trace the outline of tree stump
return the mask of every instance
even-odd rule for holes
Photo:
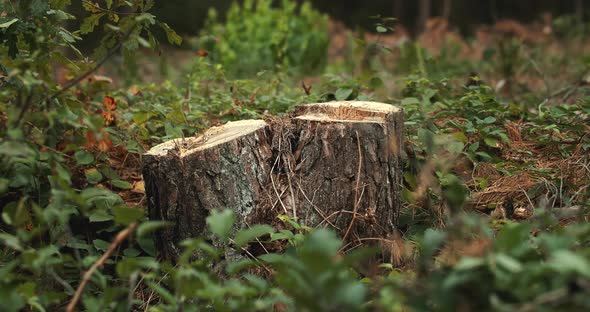
[[[401,157],[403,112],[393,105],[369,102],[331,102],[299,106],[292,115],[267,122],[260,120],[233,122],[208,130],[204,135],[193,138],[173,140],[154,147],[144,156],[143,169],[150,219],[172,221],[174,225],[161,231],[155,244],[165,257],[175,259],[181,253],[177,244],[185,238],[202,236],[205,230],[205,220],[212,209],[233,209],[237,215],[236,229],[244,228],[251,224],[260,223],[277,224],[277,215],[285,214],[310,227],[324,226],[334,228],[347,241],[376,237],[384,237],[394,232],[401,201]]]
[[[176,259],[182,252],[178,245],[183,239],[202,236],[206,227],[206,219],[212,209],[232,209],[237,215],[235,228],[244,228],[243,220],[257,207],[264,186],[270,174],[269,160],[272,155],[269,143],[268,125],[262,120],[234,121],[222,126],[211,128],[199,137],[172,140],[154,147],[144,155],[142,168],[146,191],[149,215],[150,219],[171,221],[173,226],[165,228],[159,233],[156,243],[158,250],[167,258]]]
[[[300,223],[313,227],[324,226],[335,228],[344,239],[353,238],[384,237],[394,231],[401,202],[402,165],[401,157],[403,115],[400,109],[392,105],[368,102],[328,102],[330,103],[310,104],[297,107],[289,126],[282,125],[273,127],[274,138],[273,142],[282,166],[282,177],[274,178],[281,181],[282,188],[287,190],[282,197],[283,208],[291,215],[296,216]]]

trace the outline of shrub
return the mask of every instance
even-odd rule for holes
[[[235,2],[228,12],[225,24],[220,24],[217,19],[217,14],[214,9],[210,10],[205,33],[202,42],[202,47],[212,52],[211,57],[217,62],[221,63],[227,71],[239,77],[251,75],[264,70],[274,70],[283,69],[289,73],[296,74],[311,74],[321,72],[325,66],[327,57],[327,49],[329,41],[327,33],[327,17],[314,10],[308,1],[299,6],[295,1],[283,0],[278,7],[272,7],[273,0],[247,0],[241,5]]]

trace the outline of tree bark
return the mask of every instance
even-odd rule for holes
[[[430,0],[420,0],[419,3],[418,26],[416,27],[417,31],[416,35],[418,36],[419,35],[425,30],[426,24],[431,14],[431,4]]]
[[[452,12],[452,0],[444,0],[443,2],[442,15],[443,19],[448,22]]]
[[[282,226],[277,219],[278,214],[286,215],[303,225],[314,227],[333,227],[348,243],[370,237],[384,237],[394,232],[401,201],[401,157],[403,114],[399,108],[388,104],[365,102],[333,102],[299,106],[292,115],[267,122],[260,120],[233,122],[209,130],[202,137],[174,140],[154,147],[144,157],[143,168],[150,219],[172,221],[174,226],[164,229],[157,238],[157,247],[165,257],[175,259],[181,253],[178,243],[184,239],[204,235],[206,218],[212,209],[233,209],[237,214],[235,230],[246,228],[251,224],[264,223]]]
[[[269,144],[268,125],[262,120],[247,120],[236,122],[231,122],[223,126],[209,129],[204,135],[194,138],[172,140],[152,148],[143,158],[143,176],[145,183],[149,215],[150,219],[170,221],[174,224],[162,230],[156,240],[157,249],[167,258],[176,259],[181,253],[178,243],[187,238],[201,236],[205,233],[206,219],[212,209],[232,209],[237,215],[235,229],[245,227],[244,222],[258,204],[270,173],[269,160],[272,155]]]
[[[290,207],[301,223],[312,226],[322,225],[335,228],[344,238],[380,237],[392,232],[396,224],[400,201],[401,181],[401,151],[402,115],[400,110],[391,105],[365,102],[332,102],[299,106],[292,121],[296,141],[294,152],[287,152],[288,157],[280,157],[286,163],[286,176],[291,175],[289,189],[295,189],[294,194],[287,195],[295,198],[296,206]],[[280,151],[287,149],[283,146]]]
[[[584,21],[584,5],[583,0],[575,0],[575,14],[577,21],[580,25],[582,25]]]

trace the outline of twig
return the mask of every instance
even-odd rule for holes
[[[260,264],[263,269],[267,271],[267,273],[271,274],[273,272],[268,267],[255,256],[247,249],[244,247],[239,247],[242,251],[246,253],[251,259]],[[232,244],[236,245],[234,240],[230,238],[230,240],[229,240]],[[267,252],[268,254],[268,251]]]
[[[78,84],[99,69],[103,65],[117,52],[124,42],[137,27],[137,24],[128,31],[128,32],[124,34],[121,40],[110,50],[108,52],[103,59],[100,60],[95,66],[84,73],[75,79],[71,81],[62,88],[46,98],[47,103],[51,103],[51,101],[55,99],[66,91],[70,89]],[[27,98],[26,102],[23,106],[19,115],[15,122],[15,128],[19,125],[26,112],[32,104],[31,98],[33,93],[30,93]]]
[[[154,296],[155,292],[153,289],[152,289],[148,298],[147,301],[143,301],[145,302],[145,307],[144,312],[147,312],[153,296]],[[165,273],[160,279],[157,283],[156,285],[158,285],[166,278],[167,278],[169,273]],[[176,269],[178,265],[177,263],[174,267]],[[142,277],[143,279],[143,276]]]
[[[121,47],[123,43],[131,34],[137,28],[137,24],[124,34],[121,40],[110,50],[108,52],[96,65],[77,78],[73,80],[66,85],[61,89],[56,92],[48,98],[49,101],[53,100],[66,91],[75,86],[79,83],[85,79],[105,64],[114,54],[118,52],[119,48]]]
[[[273,165],[273,166],[271,169],[270,177],[273,188],[277,196],[277,198],[282,207],[284,211],[285,215],[288,215],[288,212],[281,198],[281,197],[284,192],[284,190],[282,194],[280,194],[279,193],[276,186],[274,182],[273,175],[272,173],[279,159],[278,156]]]
[[[357,130],[356,133],[357,142],[358,150],[358,156],[359,158],[357,175],[356,180],[356,186],[354,200],[353,216],[346,232],[342,240],[345,242],[354,224],[356,217],[358,209],[359,203],[358,192],[359,188],[361,171],[362,161],[362,155],[359,135]]]
[[[308,197],[303,190],[300,182],[298,182],[298,187],[301,193],[304,197],[310,204],[318,214],[322,217],[323,221],[319,223],[321,224],[324,222],[326,222],[330,224],[333,228],[338,229],[334,224],[329,221],[325,215]]]
[[[307,86],[304,80],[302,80],[301,83],[301,85],[305,93],[305,94],[309,96],[311,92],[312,87],[311,83],[308,87],[308,84]]]
[[[26,111],[28,110],[32,103],[32,92],[28,94],[26,99],[24,103],[22,106],[21,110],[17,119],[15,120],[14,127],[18,127],[21,121],[24,116]]]
[[[521,187],[519,187],[519,188],[526,197],[528,201],[531,206],[531,209],[534,209],[535,207],[535,206],[525,190]]]
[[[57,282],[63,286],[66,291],[70,293],[74,293],[75,291],[71,285],[57,274],[51,267],[48,271],[49,273]]]
[[[286,172],[287,176],[288,183],[289,189],[291,196],[291,203],[293,215],[294,219],[297,220],[297,214],[295,196],[291,181],[291,175],[292,171],[290,163],[288,159],[284,154],[283,156],[283,160],[286,164],[288,169],[288,172]]]
[[[89,270],[84,273],[82,280],[79,285],[73,297],[67,307],[65,312],[71,312],[75,311],[76,306],[81,297],[81,296],[86,285],[96,270],[104,264],[104,263],[118,247],[130,234],[134,232],[137,227],[137,223],[132,223],[126,228],[118,233],[114,240],[111,243],[106,251],[101,258],[100,258],[91,266]]]

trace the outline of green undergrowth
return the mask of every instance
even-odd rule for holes
[[[67,12],[70,1],[39,0],[0,3],[0,300],[3,311],[55,311],[75,302],[78,311],[228,311],[243,310],[272,311],[406,311],[505,310],[544,311],[587,310],[590,305],[590,225],[586,222],[589,196],[590,102],[585,85],[578,82],[588,68],[587,57],[572,52],[571,57],[557,60],[542,53],[543,46],[528,46],[514,40],[503,54],[489,50],[485,59],[469,63],[469,70],[481,68],[482,77],[472,77],[461,70],[467,61],[458,59],[454,47],[435,57],[414,43],[400,47],[402,62],[389,69],[390,50],[356,39],[354,52],[342,63],[330,64],[323,73],[326,49],[325,19],[306,4],[300,7],[292,1],[282,1],[282,6],[270,8],[269,1],[258,1],[260,7],[231,11],[226,25],[211,21],[211,37],[225,31],[231,33],[230,40],[210,47],[211,57],[195,57],[176,80],[156,84],[138,80],[124,87],[91,70],[104,59],[132,65],[138,48],[160,48],[152,29],[162,29],[171,43],[179,44],[181,38],[149,12],[152,1],[115,1],[84,2],[85,15],[76,31],[63,26],[75,17]],[[405,112],[404,177],[403,206],[398,233],[383,240],[382,248],[363,247],[343,254],[342,240],[328,229],[309,229],[288,216],[279,216],[281,229],[259,224],[236,233],[230,233],[235,216],[229,211],[212,211],[207,220],[208,230],[227,246],[219,249],[203,238],[196,237],[183,242],[184,254],[176,264],[159,259],[152,239],[166,223],[146,218],[139,164],[146,149],[168,139],[191,136],[211,126],[238,119],[265,118],[290,111],[295,105],[334,100],[373,100],[400,105]],[[101,27],[105,36],[92,55],[82,55],[76,47],[85,35]],[[279,245],[280,252],[251,256],[246,246],[259,243]],[[517,79],[525,74],[546,78],[541,91],[532,89]],[[498,76],[512,82],[513,90],[499,91],[490,81]],[[258,40],[239,40],[242,29],[251,31],[264,28]],[[318,69],[319,75],[304,83],[291,77]],[[389,33],[391,19],[381,19],[376,26],[379,33]],[[551,79],[558,67],[567,78],[558,82]],[[270,9],[278,20],[256,18]],[[241,253],[242,260],[230,262],[223,255]],[[304,55],[297,54],[292,45],[311,47]],[[283,23],[294,23],[296,32],[285,32]],[[76,290],[85,282],[79,302],[74,301]],[[243,68],[234,64],[236,54],[243,58]],[[100,263],[86,281],[83,274]],[[570,33],[568,40],[579,40],[578,33]],[[269,39],[276,44],[261,48]]]

